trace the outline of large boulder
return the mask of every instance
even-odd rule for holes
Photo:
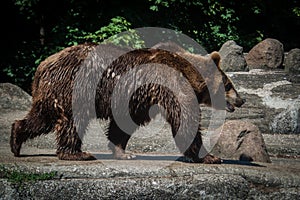
[[[15,85],[8,83],[0,83],[0,134],[1,132],[0,140],[5,142],[8,143],[10,135],[11,124],[13,123],[15,119],[19,119],[24,117],[27,113],[31,106],[31,96],[24,91],[19,87]]]
[[[220,132],[219,139],[217,143],[212,150],[212,154],[218,156],[222,158],[237,160],[245,161],[266,162],[271,162],[269,156],[267,152],[265,143],[262,135],[257,126],[249,122],[238,120],[230,120],[225,122],[223,126],[218,129],[217,132]]]
[[[289,51],[284,61],[285,71],[289,73],[295,73],[300,74],[300,49],[298,48],[294,49],[291,49],[293,50]]]
[[[275,39],[268,38],[259,43],[250,50],[246,57],[246,61],[249,68],[250,69],[263,68],[272,69],[279,68],[283,65],[284,51],[283,44],[277,40]]]
[[[222,59],[220,67],[225,71],[247,71],[247,66],[246,61],[243,55],[243,47],[240,46],[236,44],[236,42],[232,40],[230,40],[223,44],[220,50],[219,51],[220,54]]]
[[[0,83],[0,111],[3,112],[10,111],[8,112],[15,111],[15,110],[22,111],[29,110],[31,106],[31,96],[19,87],[10,83]]]

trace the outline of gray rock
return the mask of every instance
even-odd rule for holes
[[[270,130],[275,133],[280,133],[284,134],[287,133],[292,134],[296,134],[300,133],[300,101],[299,101],[296,103],[291,105],[285,110],[280,113],[274,117],[274,118],[270,123]]]
[[[31,106],[31,96],[24,91],[19,87],[15,85],[8,83],[0,83],[0,112],[4,112],[16,110],[24,111],[25,110],[29,110]]]
[[[284,61],[285,71],[289,73],[295,73],[300,74],[300,49],[298,48],[294,49],[293,49],[287,53],[286,57]]]
[[[227,113],[226,118],[231,120],[238,119],[246,120],[257,125],[262,133],[277,133],[270,129],[270,124],[274,119],[275,116],[288,109],[289,105],[295,104],[298,101],[300,101],[300,89],[299,78],[297,75],[287,74],[280,70],[268,70],[254,69],[247,72],[237,72],[227,73],[230,77],[235,85],[237,90],[243,98],[246,98],[246,102],[243,106],[232,113]],[[286,129],[284,134],[289,134],[290,129]]]
[[[281,67],[283,63],[284,51],[283,44],[277,40],[275,39],[268,38],[259,43],[251,49],[246,57],[246,61],[249,68],[250,69],[261,68],[265,68],[272,69]]]
[[[212,150],[212,154],[213,154],[222,158],[245,161],[266,162],[271,162],[269,156],[267,152],[265,143],[261,133],[258,128],[258,127],[251,123],[245,121],[237,120],[232,120],[225,122],[223,126],[218,129],[217,132],[220,132],[219,139],[217,143]]]
[[[221,62],[221,68],[225,71],[247,71],[246,65],[247,67],[246,61],[243,55],[243,47],[240,46],[235,43],[234,41],[230,40],[223,44],[220,50],[219,51],[220,54],[222,59]]]

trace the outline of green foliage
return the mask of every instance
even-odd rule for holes
[[[175,9],[168,12],[179,14],[176,20],[179,18],[182,24],[182,26],[187,27],[184,31],[190,35],[190,36],[209,49],[215,49],[221,45],[228,40],[239,40],[239,35],[237,30],[236,23],[239,19],[239,18],[236,14],[234,9],[227,5],[227,2],[223,1],[210,0],[206,2],[198,0],[199,1],[172,0],[148,0],[154,4],[150,6],[150,10],[157,12],[164,9]],[[197,10],[198,15],[191,15],[191,10]],[[175,29],[181,30],[183,28],[175,27]],[[170,22],[175,24],[177,22]]]
[[[294,9],[292,10],[294,14],[298,17],[300,17],[300,7],[294,7],[296,8],[292,8]]]
[[[213,21],[208,22],[208,27],[207,24],[205,25],[208,31],[204,31],[204,33],[210,33],[213,40],[214,44],[220,47],[220,46],[228,40],[235,40],[235,41],[239,40],[238,31],[237,33],[237,28],[235,25],[235,21],[236,23],[239,19],[237,15],[236,17],[235,11],[231,8],[225,8],[221,3],[217,2],[212,2],[212,3],[209,7],[207,14],[209,17],[214,18],[220,17],[220,21],[216,21],[212,20]],[[208,39],[209,35],[204,34]],[[222,23],[219,22],[221,21]]]
[[[35,8],[37,5],[39,1],[40,0],[15,0],[14,3],[19,9],[20,13],[24,14],[25,15],[26,15],[27,20],[31,20],[29,19],[36,17],[37,13],[35,12]]]
[[[44,180],[50,180],[54,178],[57,174],[57,172],[43,173],[29,173],[23,172],[17,169],[18,170],[13,170],[1,165],[0,168],[0,178],[4,178],[11,182],[15,184],[19,184],[19,185],[25,182],[32,182]]]
[[[19,50],[15,56],[14,55],[14,60],[18,62],[19,66],[16,66],[12,64],[7,66],[3,68],[3,72],[15,83],[19,85],[23,85],[27,83],[26,87],[30,87],[28,79],[31,82],[34,73],[36,69],[36,65],[33,64],[33,65],[29,62],[30,60],[38,62],[42,60],[41,55],[35,50],[37,49],[29,48],[29,44],[23,43],[24,48],[28,48],[30,50],[24,51]]]
[[[144,42],[141,40],[136,32],[129,27],[131,27],[131,23],[127,21],[124,17],[118,16],[113,18],[112,18],[110,23],[106,26],[104,26],[94,32],[87,33],[83,34],[83,36],[79,38],[82,39],[96,43],[99,43],[104,41],[107,43],[112,43],[121,46],[131,47],[136,48],[140,48],[144,47]]]
[[[85,34],[83,38],[87,39],[88,40],[92,40],[92,42],[94,42],[98,43],[103,41],[106,39],[107,39],[112,36],[122,32],[127,31],[130,29],[131,23],[126,20],[125,18],[118,16],[113,18],[112,18],[110,23],[106,26],[104,26],[92,33],[89,33]]]
[[[8,180],[9,181],[13,183],[19,183],[35,181],[46,180],[50,180],[54,178],[56,174],[56,172],[45,173],[39,174],[35,173],[31,174],[32,173],[27,173],[15,171],[14,171],[10,173],[7,178]]]
[[[155,11],[159,11],[159,6],[169,7],[169,1],[167,0],[148,0],[151,2],[155,2],[153,3],[155,4],[150,6],[150,10]]]
[[[124,17],[118,16],[116,16],[111,19],[109,24],[105,26],[100,27],[98,30],[92,32],[88,31],[85,30],[81,28],[76,24],[71,26],[71,25],[66,26],[65,30],[62,30],[65,32],[64,41],[65,45],[68,46],[77,45],[81,43],[87,42],[100,43],[109,38],[122,32],[132,30],[130,29],[131,23],[127,21]],[[57,26],[52,29],[52,32],[57,34],[60,30],[61,31],[59,26]]]
[[[69,26],[66,27],[65,42],[66,46],[79,45],[77,44],[88,42],[96,43],[107,42],[115,44],[120,46],[124,46],[136,48],[140,48],[144,47],[144,43],[139,37],[133,29],[131,29],[131,23],[124,18],[125,17],[117,16],[111,19],[109,24],[101,27],[97,30],[92,32],[86,31],[77,27]],[[58,26],[52,31],[54,32],[58,32]]]

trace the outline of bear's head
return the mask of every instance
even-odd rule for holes
[[[216,98],[224,99],[225,98],[226,103],[225,107],[228,112],[233,112],[235,109],[235,107],[241,107],[246,101],[246,100],[240,97],[233,84],[229,77],[228,77],[220,67],[221,57],[219,53],[217,52],[212,52],[207,59],[207,64],[210,68],[209,72],[212,74],[207,75],[207,76],[209,80],[206,80],[208,84],[210,84],[211,89],[210,92],[211,97]],[[217,102],[214,107],[218,109],[224,109],[224,108],[220,108],[218,106],[218,102]],[[209,101],[208,104],[211,104],[211,101]],[[223,97],[222,95],[224,95],[224,98]]]
[[[203,56],[186,52],[176,52],[181,56],[191,63],[197,70],[201,75],[205,82],[206,87],[199,89],[196,88],[195,92],[197,93],[199,103],[202,103],[208,106],[214,107],[216,109],[225,109],[229,112],[233,112],[235,109],[235,107],[241,107],[245,103],[245,99],[242,99],[236,90],[231,80],[223,71],[220,67],[221,57],[218,52],[213,52],[207,56]],[[198,79],[194,79],[195,81]]]

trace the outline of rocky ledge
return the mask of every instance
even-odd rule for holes
[[[110,160],[110,155],[103,153],[95,153],[97,161],[82,162],[60,161],[47,150],[39,150],[27,148],[27,156],[15,159],[11,156],[6,154],[3,162],[3,152],[1,152],[1,160],[3,163],[1,169],[0,174],[13,172],[15,177],[17,176],[24,177],[24,173],[31,176],[41,177],[48,175],[47,181],[36,178],[36,180],[25,181],[20,178],[4,178],[0,179],[0,185],[1,189],[0,194],[0,199],[116,199],[205,199],[209,198],[230,199],[299,199],[300,184],[299,167],[299,162],[295,160],[279,159],[273,160],[273,164],[258,163],[252,164],[227,160],[223,164],[217,165],[191,164],[174,161],[171,160],[178,156],[171,154],[139,154],[136,160],[126,161]]]

